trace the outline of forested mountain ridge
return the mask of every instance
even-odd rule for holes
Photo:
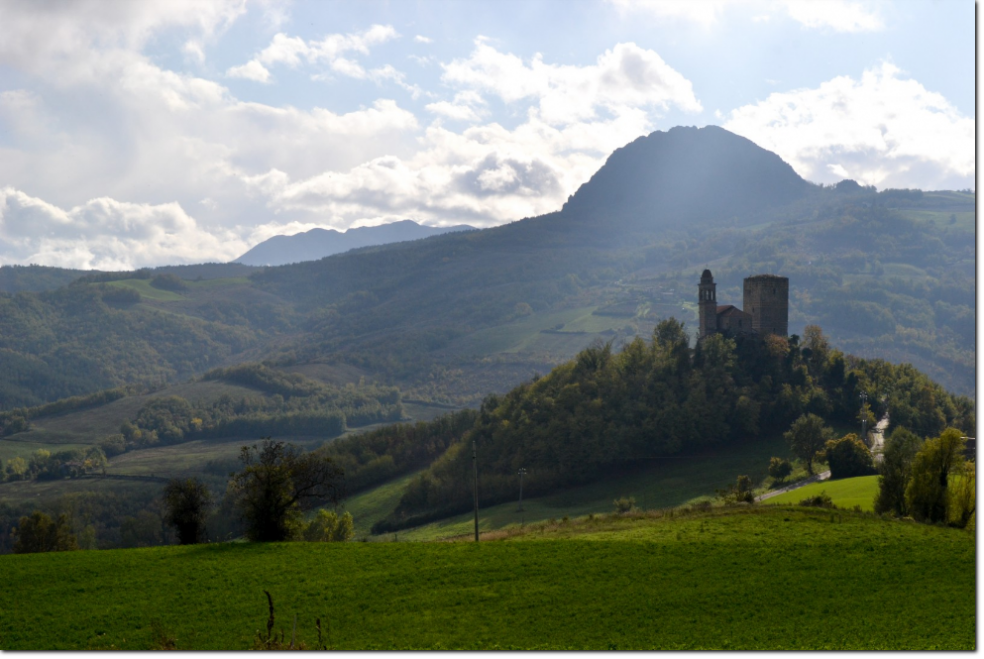
[[[234,261],[238,263],[254,266],[281,265],[316,260],[357,248],[415,240],[457,231],[474,230],[472,226],[432,227],[418,224],[410,220],[403,220],[384,225],[354,228],[343,232],[318,228],[289,236],[283,235],[274,236],[255,246]]]
[[[617,154],[558,212],[489,229],[354,250],[313,262],[261,269],[232,264],[89,275],[58,291],[0,296],[0,403],[7,409],[138,381],[178,381],[219,366],[271,358],[280,364],[344,363],[380,383],[399,386],[409,398],[475,406],[489,392],[507,392],[513,385],[568,359],[596,339],[623,341],[650,335],[658,319],[676,316],[694,327],[697,277],[705,266],[715,270],[721,303],[740,303],[740,278],[765,271],[790,276],[790,332],[798,332],[809,322],[823,325],[833,343],[865,356],[910,361],[955,392],[974,393],[974,234],[977,227],[973,193],[875,190],[847,182],[832,188],[807,184],[775,155],[721,129],[676,129],[642,138]],[[706,216],[678,216],[668,210],[690,204]],[[667,176],[646,174],[647,157]],[[634,175],[639,184],[621,188],[615,184]],[[681,187],[681,177],[701,184]]]

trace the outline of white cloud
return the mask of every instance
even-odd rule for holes
[[[462,121],[466,121],[472,123],[480,121],[482,119],[475,110],[467,105],[456,104],[445,101],[439,101],[425,106],[425,109],[430,112],[453,120]]]
[[[468,59],[457,59],[444,66],[443,80],[450,85],[492,92],[508,103],[530,98],[538,101],[540,117],[549,123],[568,124],[595,118],[600,107],[617,114],[631,108],[647,107],[665,110],[672,105],[689,112],[699,112],[702,108],[694,94],[690,81],[664,62],[656,52],[638,47],[633,43],[621,43],[599,56],[596,64],[583,67],[547,64],[537,54],[528,65],[515,55],[499,52],[480,37]]]
[[[9,0],[4,2],[0,24],[0,63],[25,71],[46,76],[52,82],[70,84],[95,77],[113,60],[128,52],[137,52],[156,33],[169,28],[183,28],[197,35],[190,42],[199,44],[215,38],[245,12],[245,0],[170,0],[166,2],[104,2],[100,0],[82,0],[70,3],[41,3],[30,0]]]
[[[623,14],[643,13],[660,20],[686,22],[709,28],[721,22],[727,13],[738,11],[748,14],[752,22],[767,22],[775,15],[784,15],[809,29],[828,29],[839,32],[853,32],[876,31],[884,28],[884,23],[875,3],[853,0],[607,0]]]
[[[847,0],[787,0],[782,3],[791,18],[808,28],[821,29],[828,28],[838,32],[856,32],[877,31],[884,28],[884,23],[878,12],[866,8],[860,3]]]
[[[226,73],[227,76],[233,78],[241,78],[263,83],[270,83],[270,73],[259,61],[252,60],[243,65],[229,68]]]
[[[425,36],[420,35],[416,35],[414,38],[414,42],[428,44],[432,43],[432,39],[429,38]]]
[[[899,69],[887,62],[865,71],[859,80],[841,76],[821,84],[818,88],[771,94],[766,100],[732,110],[724,127],[778,153],[805,178],[817,182],[834,182],[846,177],[880,187],[915,187],[928,189],[972,187],[975,173],[975,119],[962,115],[941,95],[930,91],[917,81],[903,77]]]
[[[246,250],[246,242],[233,232],[226,230],[205,230],[176,203],[154,205],[123,203],[107,198],[94,199],[67,211],[9,187],[0,189],[0,262],[7,264],[33,264],[90,269],[120,270],[173,263],[191,263],[219,259],[231,260]]]
[[[364,31],[346,34],[330,34],[319,40],[306,40],[281,33],[274,35],[272,42],[245,65],[230,68],[226,75],[268,82],[270,74],[267,67],[280,64],[295,68],[305,63],[309,65],[327,65],[330,70],[345,76],[360,79],[367,78],[363,67],[353,59],[342,56],[347,53],[358,53],[368,55],[372,46],[384,43],[399,36],[395,29],[388,25],[374,25]],[[327,79],[324,74],[315,74],[315,80]]]

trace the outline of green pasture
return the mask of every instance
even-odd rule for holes
[[[316,646],[315,618],[321,618],[325,641],[338,650],[542,649],[547,650],[975,650],[974,536],[958,530],[885,520],[865,514],[791,508],[727,509],[659,516],[609,517],[534,527],[505,541],[434,543],[251,544],[247,543],[0,556],[0,647],[4,650],[141,650],[170,646],[180,650],[247,650],[268,622],[267,589],[276,606],[274,630],[290,640],[296,614],[298,642]]]
[[[872,475],[859,477],[835,480],[829,480],[810,484],[803,487],[766,500],[762,504],[796,504],[805,499],[816,496],[823,492],[830,496],[834,504],[840,508],[852,509],[856,506],[860,506],[862,510],[873,511],[873,503],[878,491],[878,475]]]
[[[630,319],[616,317],[596,316],[592,314],[598,307],[592,306],[545,313],[536,313],[505,324],[476,331],[453,341],[447,349],[451,353],[460,355],[528,352],[550,350],[554,352],[575,352],[581,349],[595,337],[574,333],[569,337],[562,334],[542,334],[540,330],[557,330],[563,332],[578,332],[599,333],[610,329],[614,330],[623,327]]]
[[[976,212],[969,210],[950,212],[946,211],[920,210],[907,209],[896,211],[903,217],[922,223],[932,222],[939,228],[951,227],[959,231],[974,233],[976,229]],[[955,218],[955,222],[951,225],[951,215]]]
[[[123,288],[129,288],[137,291],[140,295],[149,299],[161,301],[176,301],[184,299],[184,296],[178,293],[155,288],[150,285],[150,280],[144,279],[127,279],[107,282],[108,285]]]

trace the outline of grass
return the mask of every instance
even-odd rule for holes
[[[154,300],[163,301],[176,301],[184,299],[184,296],[177,293],[156,288],[150,285],[150,280],[142,279],[126,279],[108,282],[107,283],[111,286],[136,290],[143,297]]]
[[[340,650],[404,649],[713,650],[973,650],[975,646],[974,537],[967,532],[882,519],[871,515],[790,508],[741,508],[689,514],[610,517],[541,527],[497,542],[463,543],[223,544],[0,557],[0,648],[7,650],[151,649],[167,637],[178,650],[247,650],[268,619],[264,590],[270,590],[276,607],[276,627],[290,636],[293,616],[298,615],[298,641],[315,644],[314,617],[330,624],[330,644]]]
[[[838,480],[831,480],[814,483],[784,494],[766,500],[765,504],[797,504],[804,499],[818,495],[823,492],[830,496],[834,504],[840,508],[851,509],[855,506],[860,506],[862,510],[873,511],[873,503],[878,490],[878,475],[872,475]]]

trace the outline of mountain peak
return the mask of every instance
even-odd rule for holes
[[[691,127],[680,126],[641,137],[613,152],[601,169],[570,198],[561,211],[565,215],[620,216],[641,221],[658,220],[660,224],[678,224],[693,220],[726,218],[788,203],[806,194],[811,186],[776,154],[758,146],[751,141],[717,126]]]

